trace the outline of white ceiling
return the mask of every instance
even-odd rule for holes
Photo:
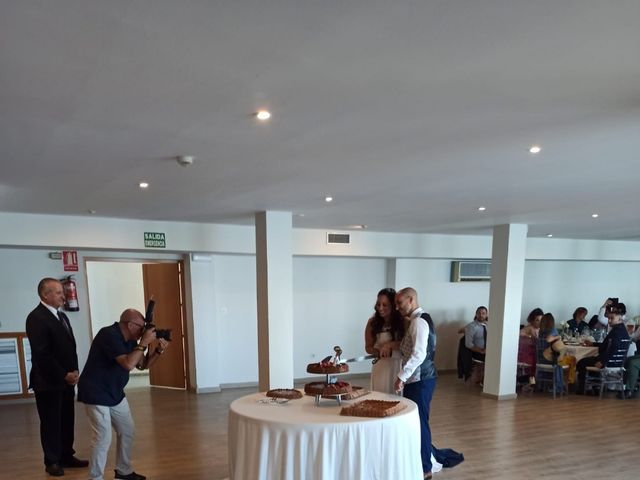
[[[640,175],[640,1],[583,0],[385,0],[242,0],[215,2],[210,0],[0,0],[0,211],[83,215],[95,208],[97,216],[224,223],[249,223],[259,210],[293,211],[295,226],[337,229],[360,223],[375,231],[462,233],[486,233],[495,223],[529,223],[529,236],[606,239],[640,239],[640,209],[636,206]],[[271,122],[261,125],[251,114],[263,106],[274,113]],[[172,157],[182,154],[195,155],[195,165],[181,168]],[[536,157],[526,151],[532,143],[544,148]],[[143,179],[152,185],[146,192],[136,186]],[[322,201],[328,193],[336,199],[330,206]]]

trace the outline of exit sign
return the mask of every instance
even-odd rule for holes
[[[166,248],[166,242],[165,233],[159,232],[144,232],[144,244],[145,248]]]

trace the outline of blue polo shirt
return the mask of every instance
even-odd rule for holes
[[[78,401],[91,405],[114,406],[120,403],[125,396],[124,389],[129,379],[129,370],[125,369],[116,361],[116,357],[128,354],[133,351],[137,344],[135,340],[126,341],[117,322],[110,326],[102,328],[95,337],[92,343],[86,364],[80,376],[78,387]]]

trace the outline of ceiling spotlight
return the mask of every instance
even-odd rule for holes
[[[265,121],[271,118],[271,114],[269,111],[265,110],[259,110],[259,111],[255,113],[256,118],[261,121]]]
[[[599,214],[595,213],[594,212],[591,216],[593,217],[591,218],[598,218],[599,216]]]
[[[140,182],[139,184],[139,188],[144,189],[148,188],[149,187],[149,183],[147,182]]]
[[[547,234],[548,239],[549,238],[552,238],[553,236],[553,234]]]
[[[96,210],[94,209],[87,209],[87,213],[88,213],[92,215],[96,214]]]
[[[529,153],[534,154],[540,153],[541,149],[542,148],[538,145],[533,145],[528,149]]]
[[[325,202],[327,203],[331,203],[333,201],[333,197],[331,196],[326,196],[325,198]]]
[[[175,157],[175,158],[178,164],[184,167],[191,166],[194,162],[195,158],[194,156],[186,155],[182,155]]]
[[[487,208],[483,206],[479,206],[481,207],[478,207],[478,211],[485,211],[486,209]]]

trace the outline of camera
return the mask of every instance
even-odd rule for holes
[[[612,297],[608,299],[611,303],[607,305],[605,309],[606,313],[625,315],[626,313],[626,307],[624,303],[620,303],[618,298]]]
[[[152,297],[148,302],[147,306],[144,319],[145,323],[145,330],[156,327],[153,323],[153,313],[155,306],[155,302]],[[159,329],[155,328],[155,334],[157,339],[164,339],[171,342],[171,329]]]

